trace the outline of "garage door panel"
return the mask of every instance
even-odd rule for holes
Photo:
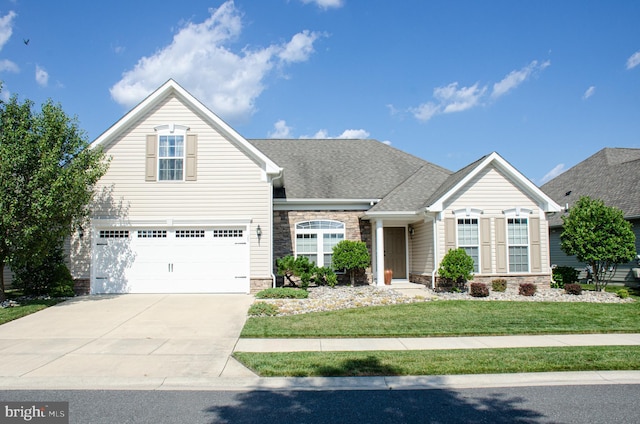
[[[101,245],[94,246],[94,260],[96,264],[92,287],[93,293],[199,293],[249,292],[249,247],[246,241],[246,231],[242,228],[211,229],[175,229],[149,230],[141,229],[129,231],[129,237],[110,241],[107,246]],[[125,262],[113,259],[120,256],[128,257]]]

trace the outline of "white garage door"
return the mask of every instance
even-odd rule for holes
[[[247,240],[247,231],[243,228],[217,228],[145,229],[96,229],[93,247],[92,293],[248,293],[250,288],[249,267],[249,246]]]

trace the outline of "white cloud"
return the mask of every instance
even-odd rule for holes
[[[480,86],[478,82],[471,86],[459,88],[457,81],[444,86],[433,89],[433,96],[436,101],[431,101],[423,103],[416,107],[411,107],[407,109],[417,120],[425,122],[437,115],[448,113],[461,112],[482,105],[484,100],[487,96],[488,89],[487,86]],[[540,64],[535,60],[520,70],[510,72],[507,76],[500,81],[494,84],[490,97],[495,99],[514,89],[536,73],[550,66],[550,61],[546,61]],[[391,109],[392,115],[396,109]]]
[[[427,121],[440,112],[441,108],[437,105],[431,102],[422,104],[415,108],[409,108],[409,111],[413,114],[415,118],[421,121]]]
[[[458,83],[454,82],[444,87],[441,87],[434,89],[434,97],[439,100],[444,113],[461,112],[477,105],[486,91],[486,87],[479,88],[477,83],[470,87],[463,87],[458,90]]]
[[[334,137],[330,136],[326,129],[321,129],[312,136],[301,136],[300,139],[365,139],[369,138],[370,134],[369,132],[363,129],[349,129],[345,130],[339,135]]]
[[[632,69],[639,65],[640,65],[640,51],[637,51],[628,58],[626,66],[627,70]]]
[[[532,75],[550,66],[550,61],[546,61],[538,65],[538,61],[534,60],[528,65],[519,70],[512,71],[507,76],[497,83],[494,84],[491,96],[495,98],[499,97],[514,89],[528,79]]]
[[[566,170],[565,168],[565,164],[562,163],[557,165],[551,170],[546,174],[542,178],[540,183],[543,184],[551,180],[561,174]]]
[[[17,14],[11,10],[6,16],[0,17],[0,49],[2,49],[11,36],[13,31],[13,21]]]
[[[231,0],[224,3],[217,9],[210,9],[210,15],[204,22],[198,23],[189,22],[176,33],[171,43],[150,56],[142,57],[132,69],[124,73],[120,80],[110,88],[111,97],[117,102],[131,108],[167,80],[173,78],[214,111],[225,119],[232,120],[249,117],[255,111],[255,102],[265,88],[263,80],[275,66],[307,60],[313,51],[313,42],[323,35],[306,31],[294,35],[288,43],[270,45],[264,48],[252,49],[246,48],[239,52],[232,51],[225,44],[239,37],[242,31],[241,15]]]
[[[12,72],[16,73],[20,71],[18,65],[11,61],[6,59],[2,59],[4,60],[0,60],[0,72],[9,71],[7,72]]]
[[[278,120],[274,125],[275,130],[273,132],[269,133],[269,137],[277,139],[278,138],[291,138],[291,132],[292,128],[287,125],[285,120]]]
[[[343,6],[344,3],[343,0],[300,0],[305,4],[314,4],[323,9],[335,8],[339,8]]]
[[[303,62],[309,59],[310,55],[313,53],[313,44],[322,34],[315,32],[311,32],[305,29],[302,33],[298,33],[293,36],[291,40],[278,55],[278,56],[283,62],[288,63]]]
[[[44,87],[48,85],[49,76],[48,72],[43,68],[38,65],[36,65],[35,77],[36,81],[39,85]]]
[[[585,92],[583,95],[583,100],[585,100],[589,98],[595,94],[596,87],[594,86],[590,86]]]

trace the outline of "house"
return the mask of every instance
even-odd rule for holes
[[[98,185],[90,226],[75,233],[69,243],[71,272],[92,293],[197,292],[201,293],[252,292],[274,285],[275,259],[289,254],[306,256],[319,265],[330,265],[333,246],[343,239],[364,240],[372,253],[372,264],[365,277],[376,285],[384,285],[384,269],[392,269],[394,281],[411,281],[433,286],[438,265],[448,249],[462,247],[475,259],[475,281],[488,281],[502,276],[513,284],[525,281],[548,287],[550,279],[548,213],[558,213],[561,207],[499,155],[493,152],[455,173],[374,140],[246,140],[173,80],[168,81],[91,143],[94,148],[102,148],[111,159],[110,168]]]
[[[585,270],[586,264],[580,262],[573,256],[567,256],[560,248],[560,235],[562,231],[562,217],[580,197],[585,196],[601,200],[608,206],[617,207],[623,211],[625,219],[632,223],[636,239],[636,251],[640,253],[640,149],[635,148],[604,148],[598,152],[541,186],[544,192],[565,208],[565,213],[551,216],[549,221],[550,231],[550,245],[551,263],[560,266],[571,266],[581,271],[581,279],[586,276]],[[625,283],[639,282],[632,270],[640,265],[635,261],[619,265],[612,282]]]

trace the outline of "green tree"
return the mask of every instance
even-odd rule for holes
[[[450,283],[459,286],[464,286],[465,282],[473,278],[474,263],[473,258],[469,256],[463,248],[449,250],[442,259],[438,271],[438,275]]]
[[[333,247],[332,266],[334,270],[344,270],[349,273],[350,277],[351,286],[355,286],[355,275],[358,270],[366,269],[370,263],[370,256],[365,242],[359,241],[343,240]]]
[[[59,105],[50,100],[43,104],[41,111],[34,111],[32,102],[27,100],[21,104],[15,95],[7,102],[0,102],[0,270],[7,264],[26,264],[31,258],[41,261],[61,246],[64,239],[81,224],[88,215],[95,184],[106,171],[108,164],[101,149],[90,149],[85,133],[79,129],[76,118],[69,118]],[[0,272],[0,298],[4,298],[5,286]]]
[[[560,237],[561,241],[561,248],[567,255],[576,256],[579,261],[587,264],[591,269],[594,283],[597,291],[603,290],[607,285],[615,273],[618,264],[629,262],[635,257],[635,237],[630,222],[626,221],[622,211],[614,207],[607,207],[602,200],[585,197],[581,197],[570,210],[569,215],[563,217],[563,231]]]

